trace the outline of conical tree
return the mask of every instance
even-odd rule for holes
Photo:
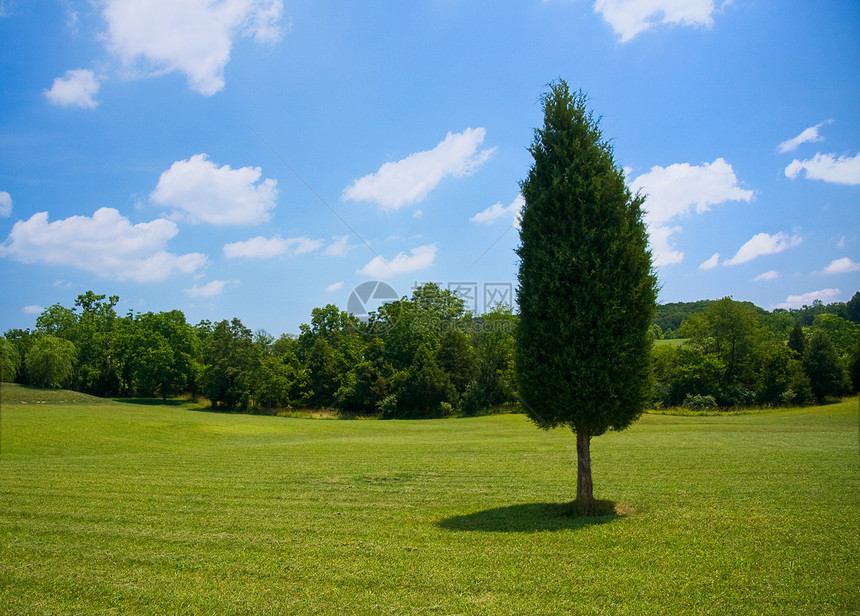
[[[657,289],[642,211],[643,197],[631,194],[593,115],[588,110],[584,93],[571,93],[566,82],[558,80],[543,96],[544,126],[536,131],[530,151],[535,161],[521,187],[525,203],[521,218],[518,300],[520,315],[517,340],[518,394],[536,424],[545,429],[568,426],[576,433],[578,462],[577,509],[589,514],[595,512],[590,453],[591,438],[607,431],[628,428],[643,411],[650,397],[650,339],[648,331],[654,313]]]

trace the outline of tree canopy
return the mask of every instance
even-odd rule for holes
[[[656,284],[642,211],[643,197],[631,193],[607,143],[589,109],[584,93],[572,93],[565,81],[557,81],[543,97],[544,125],[536,131],[530,151],[535,161],[520,188],[526,203],[522,213],[518,299],[520,313],[517,346],[519,396],[541,428],[567,426],[576,431],[579,463],[577,499],[586,510],[592,507],[589,442],[592,436],[628,427],[645,409],[651,396],[649,351],[652,342],[649,335],[656,299]]]

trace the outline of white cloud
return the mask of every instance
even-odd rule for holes
[[[779,278],[779,272],[772,270],[770,270],[759,275],[752,280],[755,282],[771,280]]]
[[[760,256],[780,253],[784,250],[798,246],[802,242],[802,238],[798,235],[789,236],[787,233],[781,232],[772,236],[767,233],[759,233],[755,235],[741,247],[733,258],[724,261],[722,265],[729,266],[736,265],[750,261]]]
[[[312,252],[322,247],[323,242],[304,237],[288,238],[284,239],[277,235],[270,238],[259,236],[243,241],[226,244],[223,249],[225,256],[229,258],[259,258],[264,259],[282,255],[290,252],[296,255]]]
[[[103,14],[108,26],[107,38],[110,49],[119,55],[126,65],[144,73],[155,75],[179,71],[185,75],[192,89],[206,96],[210,96],[224,88],[224,69],[229,60],[234,38],[239,35],[253,37],[257,42],[274,43],[283,35],[283,29],[279,24],[283,8],[283,0],[146,0],[104,0]]]
[[[228,165],[219,167],[209,160],[206,154],[197,154],[187,160],[177,161],[167,170],[162,173],[156,187],[149,197],[153,202],[173,209],[176,216],[186,219],[193,223],[206,223],[216,225],[234,225],[262,223],[269,220],[278,195],[276,180],[268,179],[260,180],[262,174],[260,167],[244,167],[234,170]]]
[[[21,313],[31,315],[36,315],[41,314],[44,310],[43,306],[37,305],[27,305],[22,308]]]
[[[818,153],[811,159],[801,161],[796,159],[785,168],[785,176],[794,180],[804,171],[807,179],[815,179],[833,183],[852,185],[860,184],[860,153],[853,157],[843,156],[836,158],[834,154],[824,154]]]
[[[333,242],[325,248],[324,254],[327,256],[343,256],[352,247],[348,245],[349,235],[344,235],[342,236],[333,236]]]
[[[13,203],[10,193],[4,191],[0,191],[0,217],[6,218],[11,215]]]
[[[860,271],[860,263],[857,263],[848,257],[835,259],[819,273],[824,274],[840,274]]]
[[[709,270],[714,268],[718,266],[719,260],[719,253],[715,253],[715,254],[703,263],[699,265],[699,270]]]
[[[411,250],[411,257],[402,252],[389,261],[380,256],[376,257],[356,273],[373,278],[388,278],[395,275],[427,268],[433,265],[437,249],[432,245],[424,245]]]
[[[341,289],[344,285],[344,281],[340,281],[335,283],[334,283],[326,287],[326,291],[329,292],[334,292]]]
[[[238,281],[225,281],[215,280],[204,285],[200,286],[193,284],[191,288],[183,290],[185,293],[191,297],[214,297],[222,294],[226,286],[232,282],[235,283]]]
[[[681,226],[667,226],[667,222],[678,216],[687,215],[695,208],[695,212],[700,214],[709,210],[711,206],[728,201],[750,201],[754,195],[754,191],[741,188],[732,166],[721,157],[712,162],[694,166],[687,163],[676,163],[667,167],[655,166],[648,172],[633,179],[629,185],[633,192],[641,191],[646,197],[644,208],[646,221],[648,225],[655,265],[660,266],[682,262],[684,254],[673,249],[670,241],[671,235],[682,232]]]
[[[718,158],[712,163],[708,163],[698,166],[687,163],[677,163],[666,167],[654,166],[650,171],[635,178],[630,184],[631,190],[640,191],[647,197],[644,205],[646,221],[651,224],[665,222],[679,215],[687,214],[694,207],[698,214],[706,212],[712,206],[728,201],[750,201],[754,195],[753,190],[745,190],[738,186],[738,180],[731,165],[722,158]]]
[[[803,131],[797,136],[781,143],[777,148],[780,153],[784,153],[795,150],[800,144],[811,142],[819,142],[824,140],[819,134],[819,129],[826,124],[832,123],[833,119],[828,119],[814,126],[808,128]]]
[[[176,255],[165,250],[168,241],[178,234],[178,228],[174,222],[164,219],[133,225],[114,208],[100,208],[91,217],[75,216],[48,223],[48,212],[35,213],[29,220],[16,223],[7,239],[0,247],[0,256],[7,256],[24,263],[70,266],[93,273],[103,278],[121,281],[150,282],[162,281],[174,275],[195,273],[208,263],[207,257],[199,253]]]
[[[474,129],[468,128],[461,133],[448,133],[445,139],[431,150],[414,153],[399,161],[386,163],[376,172],[353,181],[343,192],[343,197],[348,200],[376,202],[383,210],[395,210],[407,205],[420,202],[444,178],[450,175],[458,177],[470,175],[490,157],[495,148],[477,151],[484,139],[486,131],[483,127]]]
[[[53,105],[87,108],[91,109],[97,107],[98,102],[93,99],[98,92],[101,82],[101,78],[96,76],[90,69],[75,69],[67,71],[62,78],[55,78],[51,89],[44,91],[46,97]]]
[[[790,309],[812,305],[815,300],[819,300],[826,304],[831,303],[841,294],[841,290],[829,288],[798,295],[788,296],[785,303],[776,305],[775,308]]]
[[[602,15],[620,37],[622,42],[626,42],[656,24],[663,24],[712,27],[715,8],[713,0],[595,0],[594,10]]]
[[[682,262],[684,258],[684,253],[676,250],[672,245],[671,238],[673,234],[682,232],[682,228],[678,226],[670,227],[658,225],[649,226],[649,245],[651,249],[653,258],[653,266],[658,267],[675,264]]]
[[[510,218],[515,225],[519,217],[525,204],[524,199],[522,195],[518,195],[511,204],[504,206],[500,201],[495,204],[476,214],[468,220],[472,222],[483,223],[491,223],[500,218]]]

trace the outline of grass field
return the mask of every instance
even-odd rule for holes
[[[4,385],[0,440],[0,614],[432,614],[860,614],[860,418],[857,399],[823,407],[722,417],[645,416],[629,431],[608,434],[592,441],[596,496],[618,502],[618,514],[592,520],[561,515],[575,488],[575,442],[570,432],[541,432],[520,415],[427,421],[317,420],[220,414],[171,406],[120,403]]]

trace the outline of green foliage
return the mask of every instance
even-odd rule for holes
[[[386,419],[391,419],[396,417],[398,404],[396,395],[392,394],[382,399],[377,405],[377,409],[379,410],[381,418]]]
[[[824,313],[815,317],[811,330],[822,332],[827,339],[832,343],[837,354],[841,358],[845,359],[850,355],[858,341],[860,341],[860,325],[847,320],[837,315]]]
[[[14,382],[18,372],[21,363],[21,359],[16,346],[4,337],[0,337],[0,382]]]
[[[860,324],[860,292],[858,290],[846,304],[845,317],[848,320],[856,324]]]
[[[802,327],[799,321],[796,321],[788,337],[788,348],[795,352],[798,356],[802,357],[805,351],[805,335]]]
[[[205,395],[218,407],[242,410],[248,409],[252,400],[252,386],[254,374],[259,367],[261,359],[259,347],[254,344],[251,330],[244,326],[239,319],[235,318],[231,321],[223,320],[216,325],[207,340],[206,349],[207,364],[203,378]]]
[[[705,410],[715,408],[717,405],[715,398],[710,395],[695,395],[687,394],[682,405],[692,410]]]
[[[644,409],[650,397],[649,331],[656,297],[656,279],[652,272],[647,233],[642,218],[643,197],[631,195],[621,171],[587,106],[585,95],[571,93],[563,80],[555,82],[543,97],[544,126],[536,131],[530,151],[535,161],[521,187],[526,204],[522,213],[518,300],[520,311],[517,345],[518,392],[536,422],[543,427],[569,426],[577,432],[590,435],[628,427]]]
[[[771,316],[749,304],[726,298],[712,303],[701,313],[693,315],[683,322],[680,330],[691,339],[674,350],[661,348],[655,366],[658,383],[654,400],[665,407],[681,404],[687,395],[712,395],[722,408],[758,405],[805,404],[814,398],[798,350],[805,347],[805,335],[801,327],[770,327],[774,322]]]
[[[722,385],[726,388],[749,383],[752,377],[750,370],[755,350],[763,336],[756,309],[752,304],[737,302],[727,297],[710,304],[703,313],[694,315],[685,320],[680,329],[682,334],[700,347],[704,353],[718,356],[725,364],[725,372],[722,379]]]
[[[57,388],[69,384],[73,376],[76,359],[76,348],[72,342],[52,335],[45,334],[37,337],[26,356],[26,365],[28,373],[37,385],[49,388]]]
[[[447,373],[452,384],[459,394],[463,393],[469,384],[478,377],[480,369],[478,357],[468,335],[458,329],[451,329],[442,335],[436,355],[438,366]]]
[[[702,300],[694,302],[673,302],[657,305],[655,311],[653,322],[656,325],[664,332],[671,331],[674,337],[674,331],[678,330],[682,322],[692,315],[699,313],[705,310],[712,300]],[[663,335],[669,339],[669,335]]]
[[[477,353],[479,364],[479,375],[472,394],[476,399],[479,408],[488,408],[492,406],[514,402],[516,398],[516,334],[518,318],[509,307],[500,306],[484,315],[476,322],[477,336]]]
[[[821,401],[828,396],[840,395],[847,392],[848,388],[847,374],[842,366],[834,344],[830,340],[822,331],[813,331],[808,340],[803,358],[803,368],[809,380],[811,390],[817,401]]]
[[[428,365],[421,378],[432,384],[438,404],[416,409],[403,402],[386,405],[388,416],[428,416],[441,414],[442,402],[451,406],[451,412],[471,415],[517,403],[516,334],[520,317],[503,305],[477,317],[465,312],[462,299],[432,283],[417,287],[412,296],[382,307],[366,324],[332,305],[312,310],[310,323],[302,326],[300,336],[285,335],[277,338],[260,329],[252,333],[242,325],[227,336],[239,338],[246,357],[230,372],[235,381],[215,397],[214,405],[273,413],[289,408],[324,407],[353,415],[379,415],[382,401],[419,395],[411,382],[425,366],[415,356],[423,345],[433,356],[436,365]],[[766,311],[728,299],[688,304],[702,309],[678,328],[696,338],[657,340],[651,363],[656,381],[650,401],[657,406],[676,406],[689,395],[713,395],[721,407],[746,406],[752,394],[754,405],[806,404],[815,399],[802,360],[806,336],[818,332],[832,343],[837,356],[835,377],[841,384],[836,391],[860,388],[860,337],[856,323],[837,315],[841,306],[816,306],[815,322],[805,328],[786,310]],[[55,304],[38,316],[36,331],[12,329],[0,339],[1,378],[27,384],[43,383],[43,372],[29,370],[27,359],[36,341],[47,334],[74,344],[73,367],[63,383],[78,390],[116,397],[170,397],[185,393],[194,399],[213,390],[213,373],[227,368],[219,326],[205,320],[192,327],[181,311],[115,314],[116,298],[89,292],[79,295],[72,309]],[[658,326],[652,325],[647,338],[653,339]],[[35,368],[41,349],[28,364]],[[230,401],[221,397],[233,387]],[[757,324],[748,319],[754,313]]]
[[[807,327],[813,324],[815,318],[820,315],[825,314],[832,314],[844,318],[848,317],[848,306],[842,302],[836,302],[826,305],[820,300],[816,298],[811,305],[805,305],[799,309],[792,309],[788,311],[801,325]],[[851,301],[857,300],[860,301],[856,292]]]
[[[422,345],[416,352],[406,378],[401,379],[393,389],[398,401],[398,412],[400,417],[432,417],[441,415],[441,404],[456,401],[457,393],[448,374],[439,366],[433,353],[427,345]]]

